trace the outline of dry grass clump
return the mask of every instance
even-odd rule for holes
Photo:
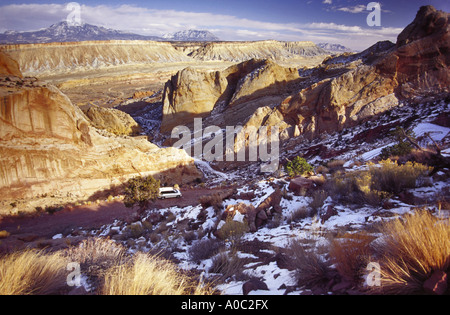
[[[89,277],[96,285],[98,289],[97,293],[103,295],[170,295],[193,294],[208,294],[212,292],[211,288],[200,283],[194,279],[187,276],[183,271],[178,269],[175,264],[156,255],[138,253],[133,256],[127,255],[124,247],[111,240],[99,239],[89,239],[81,243],[78,247],[70,249],[67,254],[72,260],[80,263],[82,272],[86,272]]]
[[[191,278],[178,269],[175,264],[156,256],[142,253],[138,253],[133,259],[124,264],[113,266],[106,271],[104,277],[104,283],[100,291],[101,295],[201,295],[212,294],[213,290],[208,286]]]
[[[363,233],[355,233],[353,234],[347,233],[342,236],[334,238],[330,247],[330,257],[340,275],[347,280],[358,282],[363,275],[363,271],[366,267],[371,253],[370,244],[374,239],[374,237]]]
[[[66,269],[68,261],[59,253],[47,254],[42,251],[32,250],[25,250],[27,251],[16,252],[5,256],[0,259],[0,295],[36,295],[61,294],[63,289],[67,288],[66,283],[68,273]]]
[[[220,274],[219,280],[225,280],[232,277],[236,280],[240,280],[245,279],[246,276],[243,274],[245,264],[249,262],[245,258],[241,258],[238,256],[236,248],[229,250],[222,249],[217,255],[212,258],[212,263],[210,268],[208,271],[211,273]]]
[[[380,258],[381,274],[381,287],[376,287],[372,288],[376,293],[395,294],[415,294],[423,292],[422,286],[424,281],[428,279],[434,271],[450,271],[450,219],[440,220],[427,211],[419,211],[415,213],[387,223],[382,228],[383,236],[383,241],[377,248],[376,252]]]
[[[320,285],[329,280],[329,272],[330,270],[329,263],[324,260],[315,252],[306,250],[303,244],[298,240],[294,240],[289,245],[287,252],[288,262],[291,267],[295,269],[296,273],[295,274],[296,279],[299,286],[312,287],[316,285]]]

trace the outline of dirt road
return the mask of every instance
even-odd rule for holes
[[[10,236],[4,239],[0,239],[0,253],[22,248],[28,243],[33,242],[44,242],[52,239],[54,236],[59,234],[66,235],[77,229],[87,230],[92,229],[96,229],[106,224],[111,224],[116,220],[129,221],[131,222],[137,219],[137,208],[130,209],[125,207],[122,201],[108,202],[100,202],[100,203],[87,206],[67,207],[63,210],[52,215],[47,213],[31,216],[6,218],[0,219],[0,231],[4,230],[10,233]],[[177,199],[158,200],[152,203],[149,207],[162,208],[168,208],[176,206],[181,207],[185,207],[191,205],[198,205],[200,197],[216,193],[222,191],[222,189],[211,189],[201,188],[182,191],[184,197]]]

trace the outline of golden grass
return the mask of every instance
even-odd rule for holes
[[[59,294],[66,285],[67,270],[66,272],[67,261],[59,254],[46,254],[41,251],[33,250],[27,250],[25,251],[13,253],[3,257],[0,260],[0,295],[36,295]]]
[[[427,211],[422,210],[415,213],[387,223],[381,228],[384,235],[383,241],[377,249],[378,254],[380,258],[382,286],[378,288],[373,288],[377,293],[398,294],[411,294],[422,293],[422,288],[423,282],[429,278],[435,270],[449,271],[450,265],[450,219],[440,220]]]
[[[212,294],[211,288],[198,282],[184,274],[172,263],[158,257],[153,256],[146,254],[138,253],[132,261],[119,265],[114,266],[105,272],[104,279],[104,284],[101,290],[100,294],[105,295],[203,295]]]
[[[370,244],[374,239],[374,237],[363,233],[357,233],[353,234],[347,233],[340,237],[332,240],[330,248],[330,256],[332,261],[335,265],[340,275],[344,278],[351,281],[358,281],[362,275],[362,271],[367,265],[368,257],[370,257]]]

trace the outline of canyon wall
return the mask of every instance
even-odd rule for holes
[[[145,64],[157,62],[183,62],[192,60],[182,52],[175,49],[170,43],[149,41],[96,41],[90,42],[85,42],[38,44],[10,45],[3,46],[2,49],[10,55],[13,59],[17,61],[24,76],[33,76],[54,75],[60,73],[66,73],[70,71],[85,71],[89,70],[116,66]]]
[[[242,62],[254,58],[280,60],[287,60],[291,58],[315,56],[328,54],[311,42],[287,42],[271,41],[249,42],[185,43],[178,43],[147,41],[128,41],[113,40],[109,41],[94,41],[39,44],[24,44],[0,46],[0,50],[4,51],[17,61],[23,74],[27,76],[45,76],[63,74],[70,72],[81,72],[112,67],[134,65],[146,65],[154,63],[167,63],[215,61],[223,61]]]
[[[68,98],[55,87],[48,85],[33,78],[22,78],[13,75],[14,71],[2,69],[6,75],[0,76],[0,177],[1,200],[7,200],[38,197],[44,195],[87,197],[100,190],[124,183],[127,179],[140,175],[151,175],[177,183],[186,183],[202,177],[189,156],[184,151],[172,148],[162,149],[142,138],[119,137],[105,131],[96,129],[80,109],[72,104]],[[1,53],[1,64],[9,58]]]

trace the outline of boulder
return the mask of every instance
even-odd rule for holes
[[[303,177],[298,177],[293,179],[292,179],[289,184],[288,189],[293,192],[297,195],[305,195],[307,191],[313,188],[314,186],[314,181],[310,179]]]
[[[252,279],[243,284],[242,288],[243,294],[244,295],[248,295],[251,291],[264,290],[268,291],[269,289],[266,283],[260,280],[254,279]]]
[[[335,209],[333,205],[329,205],[326,207],[326,211],[321,216],[321,222],[322,224],[328,220],[333,216],[338,215],[338,213],[336,209]]]
[[[134,135],[140,133],[140,127],[134,119],[128,114],[119,110],[111,108],[104,108],[97,106],[91,106],[85,113],[90,120],[92,125],[97,128],[106,130],[114,134],[119,135]]]

